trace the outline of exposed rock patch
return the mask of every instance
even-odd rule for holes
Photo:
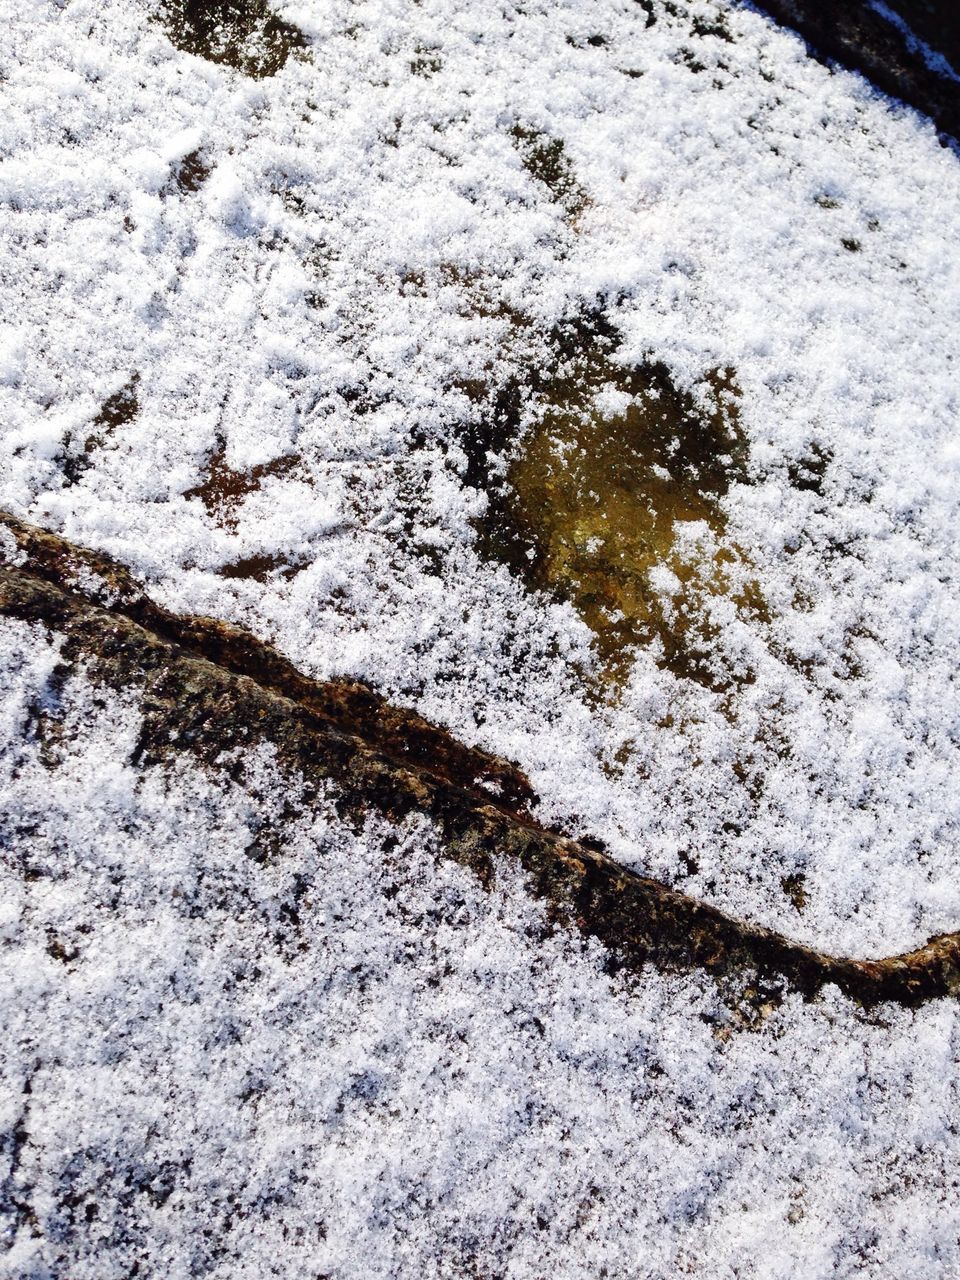
[[[737,394],[733,370],[715,370],[709,375],[701,401],[676,387],[663,364],[628,365],[617,360],[618,335],[602,317],[583,317],[557,330],[550,341],[555,360],[531,376],[531,391],[544,408],[535,426],[517,440],[504,439],[501,447],[508,461],[504,483],[488,482],[492,497],[481,527],[481,550],[506,565],[530,587],[571,601],[596,636],[599,653],[610,670],[623,670],[633,646],[655,644],[660,663],[677,673],[710,685],[724,679],[709,667],[709,630],[702,605],[710,595],[727,595],[744,613],[763,614],[763,600],[741,557],[721,543],[727,526],[721,500],[733,484],[747,480],[747,445],[737,419]],[[714,550],[692,554],[683,550],[683,534],[697,524],[716,540]],[[509,421],[509,397],[498,413]]]
[[[281,69],[292,52],[306,44],[303,35],[295,26],[277,16],[263,0],[163,0],[158,16],[169,38],[180,50],[235,69],[256,79],[272,76]]]
[[[954,73],[960,71],[960,20],[956,6],[940,0],[896,0],[895,5],[870,4],[868,0],[855,0],[851,3],[833,4],[820,0],[764,0],[761,6],[778,21],[797,30],[822,58],[834,60],[867,76],[877,87],[929,116],[940,130],[955,140],[960,139],[960,81]],[[928,46],[927,52],[918,45],[920,40]]]

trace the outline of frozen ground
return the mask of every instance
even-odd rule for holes
[[[129,763],[138,728],[137,706],[73,678],[53,706],[49,687],[57,646],[24,624],[3,624],[2,708],[13,746],[3,757],[2,963],[4,1192],[15,1209],[5,1225],[6,1275],[21,1277],[347,1276],[783,1277],[956,1275],[958,1260],[956,1013],[952,1002],[868,1017],[840,998],[788,1002],[756,1027],[741,1027],[704,980],[647,976],[629,989],[604,978],[597,955],[565,934],[550,934],[510,873],[493,896],[457,868],[433,860],[428,829],[347,828],[320,811],[285,826],[282,848],[263,861],[263,818],[280,796],[295,803],[295,784],[274,774],[268,758],[246,789],[192,767],[138,770]]]
[[[925,121],[806,58],[801,43],[745,9],[624,4],[293,3],[281,11],[306,37],[275,77],[257,80],[178,51],[139,0],[0,0],[0,504],[129,562],[168,605],[242,621],[315,675],[355,674],[527,769],[550,821],[603,838],[617,857],[736,912],[834,950],[888,954],[960,925],[958,704],[960,168]],[[534,911],[518,893],[491,900],[431,859],[427,833],[407,831],[398,894],[384,898],[380,828],[355,836],[319,812],[290,833],[283,868],[252,868],[242,854],[251,800],[194,773],[132,779],[123,751],[134,708],[98,710],[76,690],[77,745],[47,774],[17,709],[47,659],[12,629],[8,753],[10,1013],[19,1019],[6,1062],[8,1149],[39,1197],[20,1228],[12,1274],[56,1274],[59,1248],[77,1275],[130,1275],[129,1250],[145,1249],[140,1274],[317,1274],[636,1275],[957,1275],[954,1007],[865,1021],[847,1004],[786,1005],[757,1031],[717,1037],[708,984],[648,979],[636,992],[613,991],[571,940],[527,937]],[[623,687],[598,701],[588,631],[570,604],[553,603],[480,554],[474,524],[487,503],[474,467],[495,394],[555,356],[548,337],[558,322],[599,308],[622,335],[622,362],[656,361],[704,404],[713,370],[733,369],[749,474],[723,497],[725,536],[751,564],[767,607],[754,617],[710,601],[716,668],[731,674],[724,693],[675,675],[641,650]],[[307,950],[284,949],[269,921],[297,876],[320,877],[324,886],[300,917]],[[562,140],[577,200],[529,172],[517,136]],[[44,952],[50,937],[96,921],[97,940],[68,962]],[[23,881],[24,843],[49,871]]]

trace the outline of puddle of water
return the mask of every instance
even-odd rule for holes
[[[263,0],[162,0],[157,16],[172,43],[180,50],[235,69],[256,79],[272,76],[282,68],[292,51],[305,47],[305,40],[298,28],[278,17]]]
[[[743,611],[763,615],[763,600],[734,549],[714,545],[726,532],[721,500],[732,484],[746,479],[747,446],[737,420],[737,394],[731,370],[715,371],[707,380],[706,405],[676,387],[662,364],[628,368],[615,360],[617,337],[601,322],[579,322],[554,336],[555,371],[538,379],[542,416],[509,457],[505,483],[494,490],[479,532],[481,552],[507,565],[530,586],[571,602],[595,635],[597,649],[609,676],[625,676],[633,646],[656,644],[661,665],[716,689],[727,687],[707,661],[711,634],[703,611],[708,596],[725,595]],[[692,556],[680,546],[679,535],[696,521],[714,536],[712,549]]]

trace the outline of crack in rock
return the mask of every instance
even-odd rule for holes
[[[525,870],[530,891],[546,901],[550,918],[598,939],[609,949],[611,969],[639,970],[649,962],[666,969],[702,968],[719,977],[748,973],[761,982],[774,978],[808,996],[830,983],[866,1006],[887,1000],[912,1007],[929,999],[960,994],[960,933],[938,936],[911,953],[871,961],[831,956],[733,916],[621,866],[588,842],[570,840],[540,825],[530,811],[534,798],[524,775],[511,763],[461,744],[446,731],[388,703],[371,690],[349,681],[317,682],[303,675],[275,650],[244,631],[207,618],[174,615],[151,601],[128,571],[109,557],[83,549],[1,511],[0,523],[17,545],[0,570],[0,613],[43,624],[63,638],[61,654],[65,663],[85,662],[92,678],[119,690],[139,690],[143,722],[136,757],[151,762],[188,751],[210,767],[221,767],[225,752],[247,753],[259,743],[270,743],[281,766],[305,780],[305,797],[324,780],[336,784],[341,812],[360,817],[372,806],[394,821],[419,811],[437,823],[444,853],[490,883],[500,859],[515,860]]]

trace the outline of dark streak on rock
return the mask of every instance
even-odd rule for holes
[[[361,736],[376,749],[412,767],[432,769],[441,778],[476,789],[485,802],[501,803],[512,812],[521,813],[534,798],[528,781],[516,766],[491,754],[460,744],[446,732],[411,711],[391,706],[365,684],[348,680],[317,682],[299,672],[285,657],[247,632],[208,618],[174,615],[153,602],[125,568],[107,556],[81,548],[1,511],[0,524],[9,529],[29,559],[29,573],[67,590],[83,570],[94,574],[103,584],[105,607],[137,624],[162,641],[176,645],[239,676],[249,677],[273,695],[292,700],[317,720]]]
[[[956,141],[960,138],[960,84],[932,68],[902,32],[865,0],[846,0],[845,4],[825,0],[758,0],[758,5],[780,23],[791,27],[804,37],[815,54],[862,73],[882,91],[928,115],[940,131]],[[933,50],[960,71],[960,9],[945,0],[892,0],[888,7]]]
[[[7,1249],[11,1249],[21,1228],[36,1223],[36,1216],[23,1188],[19,1184],[19,1176],[24,1150],[30,1143],[29,1125],[33,1078],[39,1064],[34,1064],[22,1087],[23,1102],[16,1120],[4,1135],[0,1136],[0,1150],[7,1168],[6,1174],[0,1182],[0,1221],[7,1219],[0,1228],[0,1242]]]
[[[249,580],[264,583],[276,574],[285,579],[295,576],[307,561],[309,557],[278,554],[255,554],[222,565],[217,571],[218,575],[226,579]]]
[[[104,402],[92,423],[92,430],[78,449],[71,435],[65,441],[61,464],[64,477],[64,487],[72,487],[93,464],[92,455],[103,446],[119,427],[132,421],[139,411],[139,401],[137,393],[140,377],[138,373],[134,373],[126,384]]]
[[[87,662],[92,676],[117,689],[141,691],[143,724],[137,757],[158,761],[187,749],[208,765],[222,768],[224,753],[235,752],[241,761],[260,742],[273,746],[281,766],[304,778],[307,791],[328,780],[337,786],[340,812],[362,816],[371,806],[395,821],[414,811],[429,815],[438,826],[445,852],[489,883],[500,859],[516,860],[526,872],[531,890],[548,903],[552,918],[598,938],[611,952],[611,966],[637,971],[649,962],[671,970],[699,966],[718,976],[749,972],[760,982],[775,976],[808,996],[829,982],[867,1006],[884,1000],[910,1005],[960,992],[960,934],[943,935],[908,954],[871,962],[827,956],[774,932],[744,923],[655,881],[622,868],[602,852],[542,828],[523,808],[530,789],[516,767],[457,743],[448,733],[386,703],[367,688],[347,682],[318,683],[305,677],[273,649],[244,632],[209,619],[173,616],[150,600],[123,566],[1,512],[0,521],[14,536],[27,566],[0,569],[0,613],[43,624],[64,637],[62,660]],[[100,576],[108,603],[99,603],[74,584],[80,569]],[[484,790],[485,782],[501,789],[497,799]]]

